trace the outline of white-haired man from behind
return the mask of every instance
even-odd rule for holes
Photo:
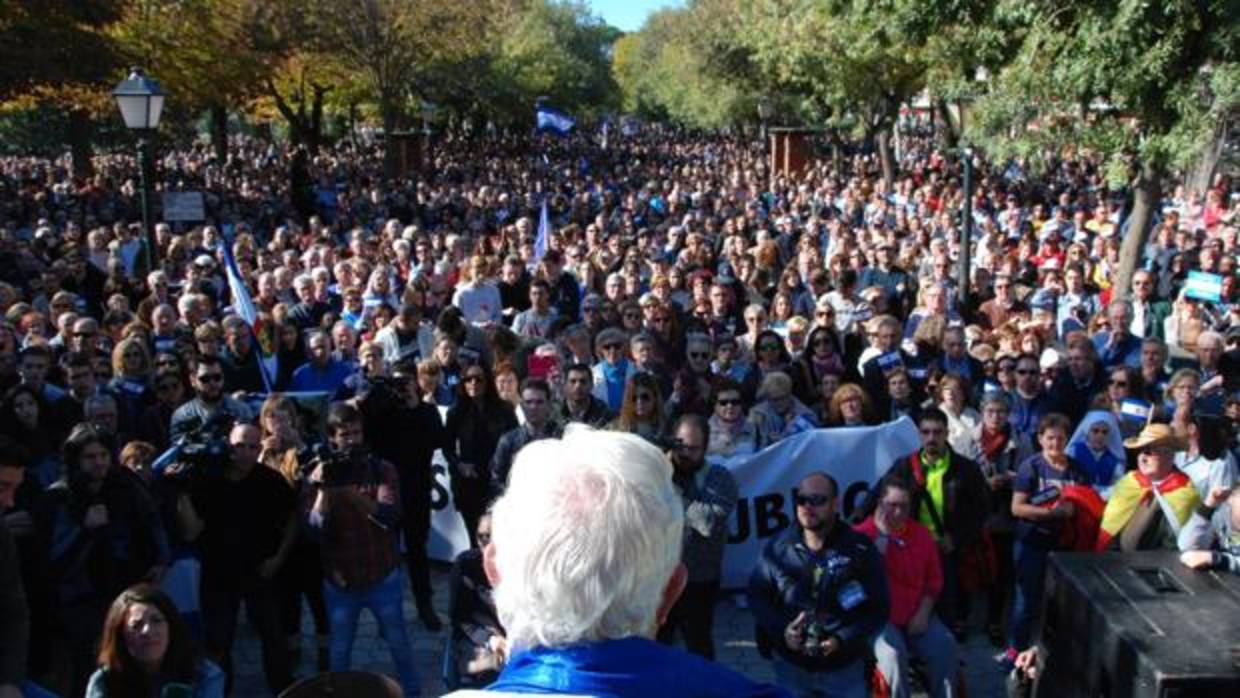
[[[643,697],[672,693],[683,696],[788,696],[783,689],[758,683],[699,657],[654,641],[657,630],[685,587],[687,573],[680,561],[684,523],[683,505],[672,483],[672,467],[662,452],[639,437],[572,424],[562,438],[534,441],[517,454],[504,495],[492,506],[492,540],[484,550],[484,568],[494,587],[497,612],[506,634],[509,661],[487,694],[548,693],[602,698]],[[460,697],[484,693],[463,691],[449,695]]]

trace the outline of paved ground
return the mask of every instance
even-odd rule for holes
[[[769,663],[758,655],[754,641],[752,616],[730,599],[721,603],[717,611],[715,634],[718,659],[723,664],[759,680],[770,681],[774,678]],[[969,698],[1001,698],[1003,694],[1003,677],[995,670],[991,657],[997,652],[980,632],[970,636],[963,653]],[[411,597],[406,588],[406,617],[410,619],[417,664],[421,677],[424,696],[438,696],[445,692],[440,676],[443,645],[447,633],[429,634],[417,620]],[[236,675],[234,697],[247,698],[270,695],[263,679],[257,638],[246,624],[242,613],[242,622],[234,654]],[[353,655],[353,668],[391,674],[393,669],[386,646],[378,636],[377,627],[367,613],[360,623]],[[447,572],[445,568],[435,570],[433,578],[436,594],[435,601],[441,615],[446,621],[447,587]],[[297,676],[310,676],[315,672],[311,630],[307,612],[303,660]]]

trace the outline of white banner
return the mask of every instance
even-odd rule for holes
[[[840,514],[847,517],[862,502],[864,495],[898,458],[908,455],[919,447],[920,439],[913,420],[906,418],[876,427],[816,429],[796,434],[755,454],[739,457],[723,463],[735,476],[739,491],[737,506],[729,524],[729,538],[723,566],[723,587],[744,588],[763,545],[790,525],[795,514],[792,498],[796,485],[810,472],[825,471],[836,479],[841,489]],[[433,459],[432,526],[428,549],[430,559],[450,561],[469,546],[463,521],[451,501],[450,477],[443,454],[437,451]]]
[[[876,427],[816,429],[793,435],[753,455],[742,457],[723,463],[733,474],[738,484],[739,500],[729,525],[728,547],[725,552],[722,585],[726,588],[744,588],[765,543],[788,527],[795,518],[793,492],[801,480],[814,471],[825,471],[834,477],[841,489],[838,512],[847,518],[862,502],[866,493],[898,458],[912,453],[921,443],[913,420],[905,418]]]

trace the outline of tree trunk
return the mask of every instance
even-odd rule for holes
[[[891,125],[883,125],[877,132],[876,137],[883,177],[887,192],[894,191],[896,174],[895,163],[891,147]]]
[[[68,138],[71,152],[73,176],[78,179],[87,179],[93,176],[92,147],[91,139],[93,132],[93,124],[88,114],[81,110],[71,110],[68,115]]]
[[[1128,296],[1132,277],[1139,266],[1148,240],[1155,210],[1161,197],[1162,172],[1157,168],[1148,164],[1143,166],[1134,184],[1134,200],[1133,209],[1128,220],[1128,228],[1123,238],[1118,265],[1113,283],[1113,298],[1124,298]]]
[[[943,131],[946,147],[950,149],[955,149],[959,142],[960,133],[956,124],[953,120],[949,109],[945,99],[939,98],[934,99],[934,108],[932,114],[936,112],[940,115],[943,125]]]
[[[1223,153],[1229,126],[1227,120],[1220,120],[1215,126],[1210,140],[1203,149],[1200,159],[1187,175],[1186,185],[1190,191],[1204,197],[1206,191],[1210,188],[1214,175]]]
[[[399,170],[399,159],[397,151],[393,145],[392,134],[399,131],[401,124],[399,110],[394,97],[381,95],[379,104],[386,142],[384,153],[384,165],[386,177],[394,180]]]
[[[228,111],[223,105],[212,105],[209,110],[210,114],[210,125],[211,139],[217,160],[221,162],[226,161],[228,154]]]
[[[322,141],[324,101],[327,88],[316,85],[312,86],[313,100],[311,107],[310,122],[307,129],[307,140],[312,152],[317,152]]]

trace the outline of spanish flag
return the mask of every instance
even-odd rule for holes
[[[1105,509],[1095,549],[1099,551],[1105,550],[1111,541],[1126,525],[1138,506],[1154,496],[1151,480],[1138,471],[1131,471],[1119,480],[1114,487]],[[1185,524],[1199,503],[1198,493],[1190,478],[1182,472],[1177,471],[1158,484],[1158,493],[1167,503],[1177,519],[1176,524],[1177,528]]]

